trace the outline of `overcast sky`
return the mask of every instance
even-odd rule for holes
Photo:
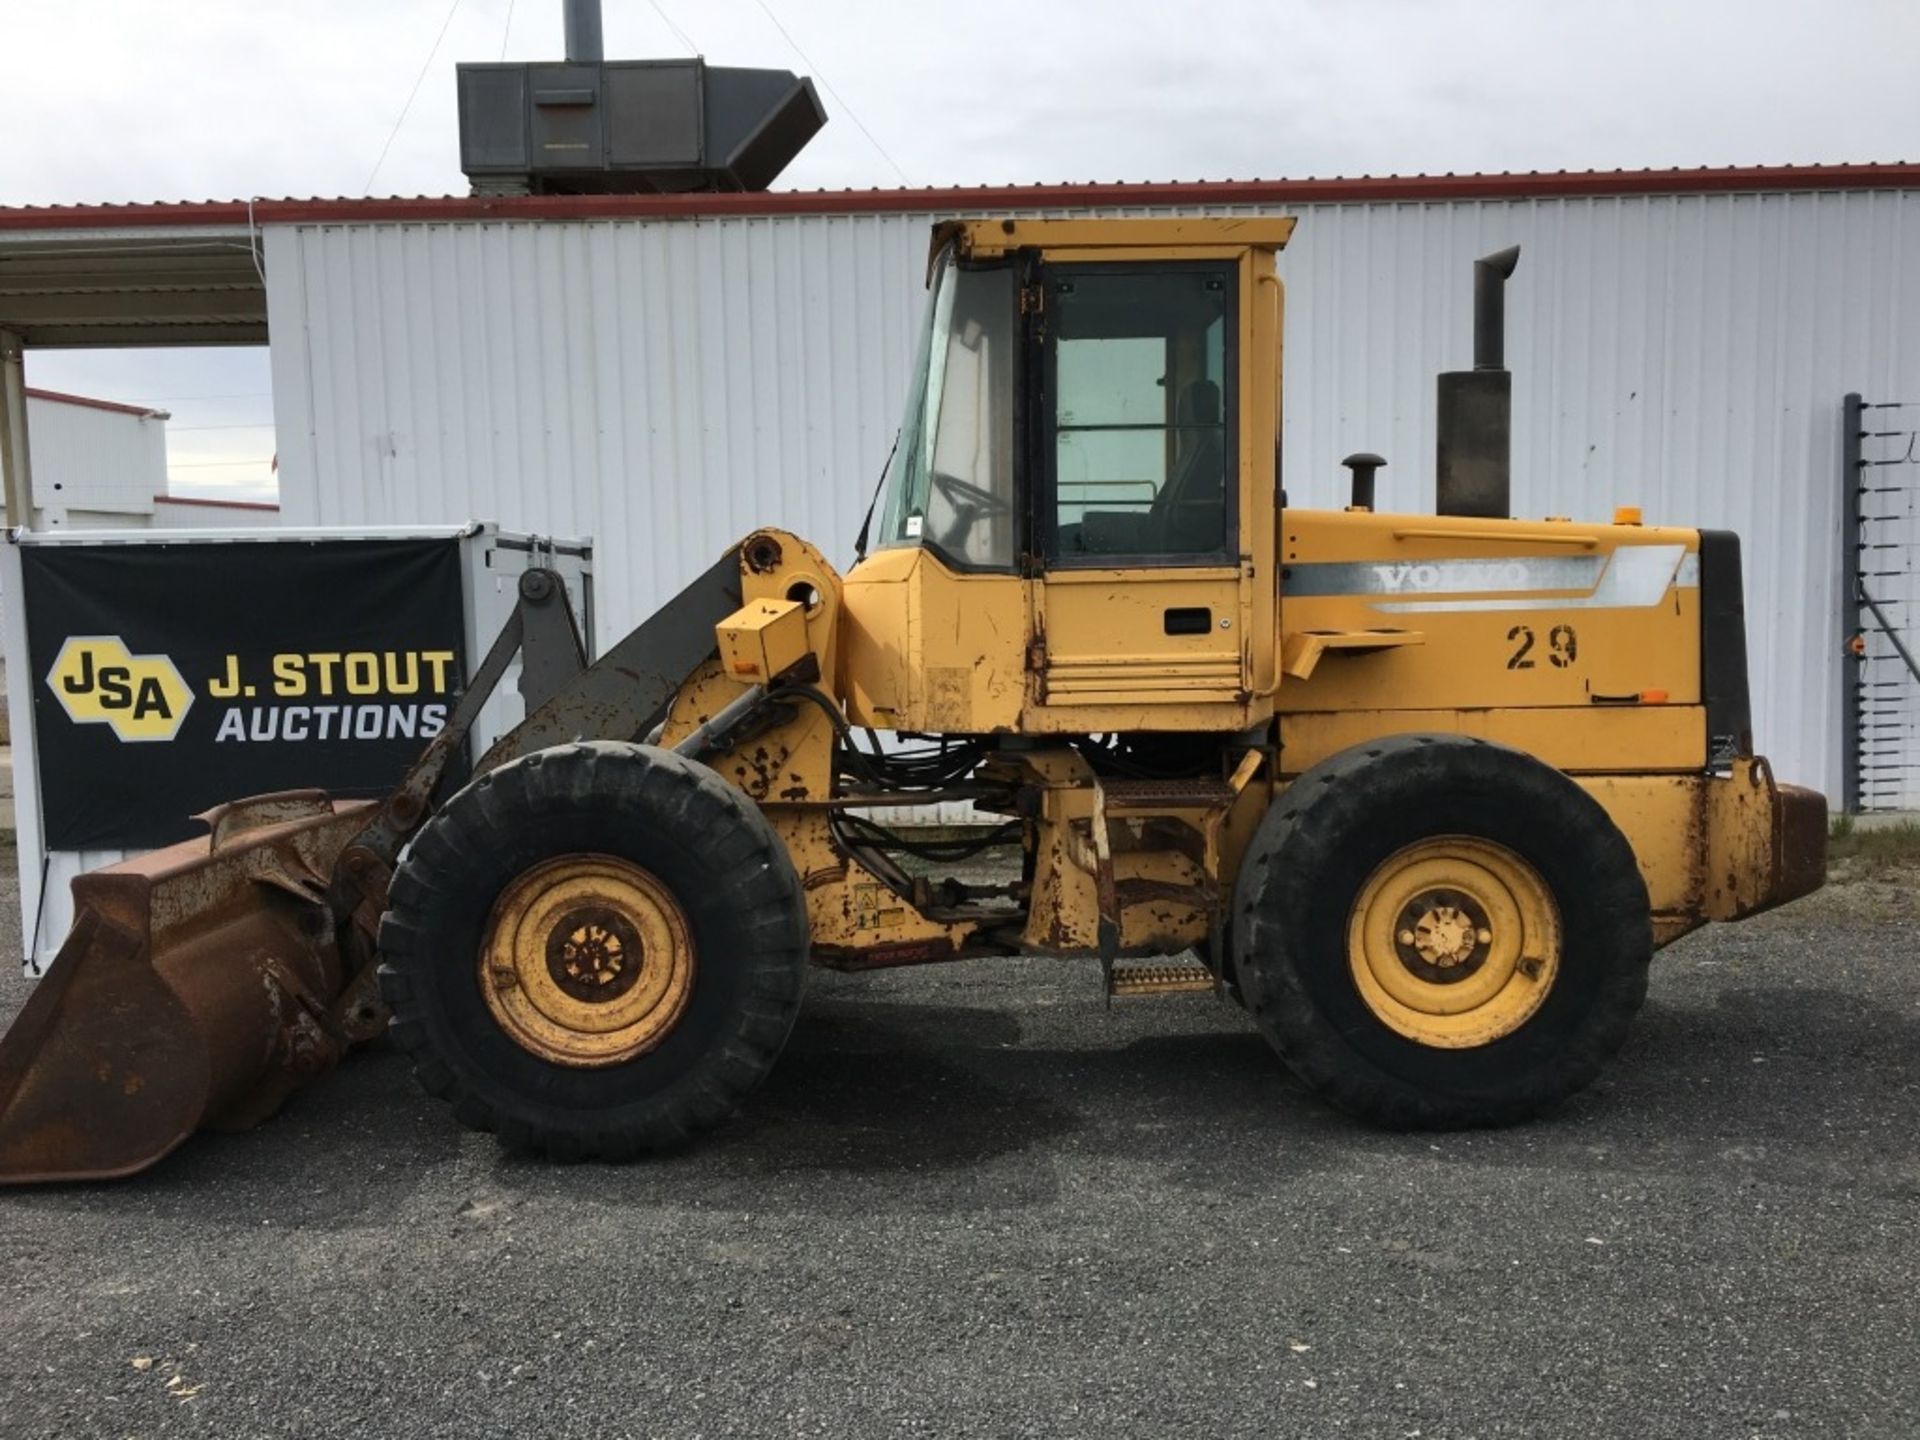
[[[780,188],[1263,177],[1493,170],[1920,160],[1920,4],[1913,0],[1338,0],[1159,0],[987,0],[967,6],[852,0],[604,0],[607,55],[617,59],[702,53],[716,63],[790,68],[815,77],[831,121],[781,179]],[[0,204],[459,192],[453,70],[456,61],[561,58],[560,0],[331,0],[321,5],[229,0],[1,0]],[[46,351],[29,357],[31,383],[163,404],[172,410],[177,488],[262,487],[270,415],[263,354],[195,351],[88,356]]]

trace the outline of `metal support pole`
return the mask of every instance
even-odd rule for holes
[[[564,0],[563,16],[566,59],[571,62],[597,64],[604,60],[604,49],[600,0]]]
[[[1841,812],[1856,813],[1861,809],[1861,701],[1866,672],[1861,604],[1861,531],[1863,400],[1859,393],[1848,393],[1843,400],[1842,420],[1841,623]]]
[[[14,527],[32,527],[32,492],[24,370],[24,343],[16,333],[0,329],[0,499],[4,499],[7,525]]]

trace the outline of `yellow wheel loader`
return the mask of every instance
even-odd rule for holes
[[[848,574],[791,533],[754,532],[599,660],[586,664],[563,586],[537,569],[442,733],[386,801],[345,804],[313,791],[242,800],[209,814],[210,836],[78,879],[75,929],[0,1045],[0,1181],[122,1176],[153,1164],[198,1127],[255,1124],[352,1046],[387,1030],[461,1122],[554,1157],[622,1157],[682,1142],[720,1123],[769,1072],[796,1019],[810,964],[856,970],[1011,954],[1095,958],[1109,998],[1204,989],[1244,1005],[1284,1061],[1330,1102],[1376,1124],[1423,1127],[1505,1124],[1538,1114],[1589,1083],[1619,1046],[1645,993],[1651,952],[1707,921],[1737,919],[1818,887],[1824,868],[1825,800],[1774,780],[1750,734],[1738,540],[1705,530],[1508,517],[1509,376],[1501,364],[1501,294],[1517,251],[1478,263],[1474,368],[1439,377],[1437,513],[1379,513],[1375,456],[1352,456],[1352,504],[1334,511],[1290,508],[1278,467],[1284,219],[968,220],[935,229],[925,333],[901,431]],[[450,783],[477,713],[519,654],[527,719]],[[965,801],[993,825],[973,841],[930,841],[895,822],[904,808]]]

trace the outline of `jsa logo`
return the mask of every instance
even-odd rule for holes
[[[177,733],[195,696],[176,666],[166,655],[133,655],[118,636],[71,637],[63,644],[46,681],[74,723],[107,723],[122,742],[170,741]]]

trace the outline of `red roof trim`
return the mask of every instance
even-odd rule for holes
[[[25,394],[30,398],[120,413],[142,418],[169,419],[171,414],[166,411],[34,387],[25,387]]]
[[[206,497],[195,497],[168,495],[154,495],[155,504],[169,504],[230,509],[278,512],[281,508],[278,503],[228,500]]]
[[[949,188],[604,196],[471,197],[467,196],[360,199],[290,199],[0,208],[0,230],[54,229],[81,226],[141,227],[399,221],[574,220],[604,218],[684,218],[804,214],[947,213],[1058,207],[1451,200],[1724,192],[1920,188],[1920,164],[1901,163],[1366,177],[1287,180],[1091,183]]]

